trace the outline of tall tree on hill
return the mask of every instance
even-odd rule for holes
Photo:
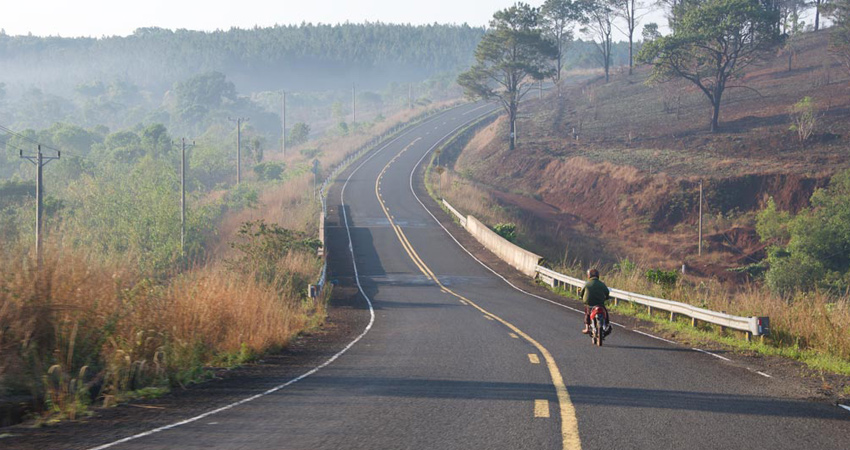
[[[582,22],[585,26],[582,28],[582,32],[591,37],[596,45],[599,52],[600,62],[604,70],[605,76],[605,83],[609,82],[610,67],[612,62],[612,42],[613,22],[615,18],[614,7],[614,0],[581,0],[582,4],[583,16]]]
[[[554,42],[557,48],[557,55],[555,59],[555,71],[553,79],[557,87],[559,96],[561,91],[561,75],[563,67],[563,58],[568,45],[573,38],[572,27],[580,20],[581,16],[580,5],[572,0],[546,0],[541,8],[542,22],[546,30],[545,34]]]
[[[539,81],[553,74],[550,62],[557,55],[557,49],[553,43],[544,38],[539,23],[539,10],[524,3],[517,3],[512,7],[496,12],[490,23],[490,28],[476,48],[475,55],[475,64],[468,70],[460,74],[457,81],[468,97],[480,99],[497,99],[508,114],[510,126],[510,149],[514,150],[516,143],[516,121],[519,102],[534,86],[529,80]]]
[[[812,0],[810,4],[815,7],[814,31],[819,31],[820,16],[823,9],[829,10],[829,4],[832,2],[829,0]]]
[[[636,28],[639,23],[639,19],[645,14],[646,4],[641,0],[612,0],[616,10],[616,15],[625,20],[626,24],[625,30],[620,30],[628,36],[629,54],[629,75],[632,75],[634,63],[634,33]]]
[[[801,32],[804,24],[800,19],[802,12],[806,7],[808,3],[806,0],[780,0],[778,4],[780,17],[781,32],[786,35],[791,36]]]
[[[643,47],[639,55],[640,60],[653,66],[653,80],[663,81],[682,77],[698,87],[711,102],[713,110],[710,126],[712,133],[719,129],[719,116],[722,97],[729,81],[740,77],[745,68],[760,57],[779,40],[776,11],[766,7],[757,0],[708,0],[703,3],[686,11],[672,34],[648,43]]]
[[[849,72],[850,70],[850,0],[835,0],[829,7],[828,12],[834,23],[831,31],[829,48],[831,53],[840,61]]]

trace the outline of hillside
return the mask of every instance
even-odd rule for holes
[[[780,208],[795,211],[807,205],[813,190],[826,184],[833,173],[850,166],[850,139],[848,75],[827,52],[827,33],[804,35],[790,65],[787,54],[769,55],[726,92],[721,112],[721,132],[709,134],[710,104],[696,88],[682,83],[648,84],[649,68],[639,68],[632,77],[619,70],[607,85],[602,78],[575,84],[561,98],[551,95],[527,103],[521,112],[518,150],[507,151],[507,123],[502,117],[472,138],[455,161],[454,170],[466,181],[488,189],[493,203],[513,214],[530,245],[550,259],[571,258],[612,262],[624,257],[669,269],[686,264],[699,274],[741,279],[745,276],[727,270],[759,261],[765,254],[753,227],[755,214],[772,195]],[[790,107],[808,95],[817,107],[818,127],[813,137],[802,144],[791,127]],[[698,186],[704,180],[707,254],[697,259]]]

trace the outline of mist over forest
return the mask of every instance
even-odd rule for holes
[[[436,101],[460,94],[454,85],[455,75],[471,64],[476,46],[486,30],[465,25],[404,25],[368,23],[360,24],[283,26],[210,32],[142,27],[127,37],[81,38],[14,36],[0,33],[0,123],[16,129],[45,128],[59,121],[89,127],[100,124],[114,129],[161,122],[177,133],[197,133],[209,127],[209,111],[223,108],[234,114],[252,115],[256,127],[276,140],[280,137],[278,91],[290,92],[288,113],[294,121],[313,122],[313,131],[336,125],[331,109],[335,103],[350,104],[352,85],[365,94],[362,111],[373,110],[372,115],[383,114],[385,108],[408,103],[409,83],[423,84],[412,89],[417,99]],[[218,99],[195,105],[182,104],[181,91],[189,84],[205,83],[196,77],[206,74],[210,82],[230,84]],[[593,44],[577,40],[565,67],[594,67],[598,65]],[[626,48],[619,44],[615,50],[615,60],[622,60]],[[212,73],[224,75],[224,80],[210,77]]]

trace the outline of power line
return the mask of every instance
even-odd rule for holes
[[[60,150],[44,144],[25,135],[19,133],[5,126],[0,125],[0,130],[8,134],[19,138],[27,141],[44,149],[48,149],[57,152],[57,155],[60,151]]]

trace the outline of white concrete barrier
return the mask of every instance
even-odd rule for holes
[[[474,217],[469,215],[466,220],[465,229],[474,237],[487,248],[503,260],[521,272],[531,277],[536,276],[536,269],[542,257],[526,250],[512,243],[493,231]]]

